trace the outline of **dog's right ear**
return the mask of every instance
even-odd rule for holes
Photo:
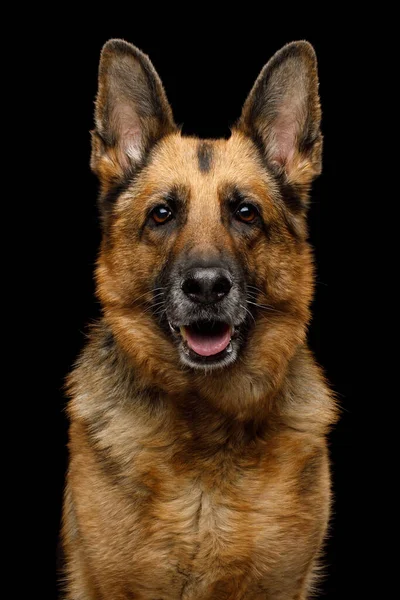
[[[161,81],[148,57],[134,46],[122,40],[115,39],[107,41],[102,50],[99,69],[98,92],[96,101],[95,116],[96,127],[92,134],[92,145],[91,168],[98,176],[104,188],[108,188],[112,185],[118,184],[135,171],[144,162],[146,155],[154,144],[162,137],[176,130],[171,109],[167,100]]]

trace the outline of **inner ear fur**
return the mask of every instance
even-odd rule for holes
[[[322,137],[320,129],[321,115],[318,87],[317,59],[313,47],[306,41],[291,42],[277,52],[263,68],[254,85],[244,105],[242,114],[236,126],[241,131],[250,136],[260,149],[266,162],[275,173],[283,178],[286,184],[294,186],[302,198],[306,199],[311,182],[321,172],[322,152]]]
[[[152,146],[164,136],[176,131],[171,109],[160,79],[148,57],[136,47],[122,40],[115,39],[107,42],[102,49],[99,68],[98,89],[95,108],[95,128],[92,134],[92,146],[91,167],[105,187],[121,182],[130,172],[134,172],[144,161]]]

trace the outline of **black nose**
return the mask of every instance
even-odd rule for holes
[[[229,292],[232,286],[232,281],[229,273],[226,269],[220,268],[210,267],[208,268],[194,268],[187,271],[185,278],[182,284],[182,289],[187,296],[193,301],[201,303],[214,303],[223,299]]]

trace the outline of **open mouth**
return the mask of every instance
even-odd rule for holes
[[[233,339],[235,335],[235,330],[233,326],[224,322],[200,320],[189,325],[175,326],[170,323],[170,327],[174,334],[180,338],[182,351],[184,356],[188,361],[203,364],[207,364],[216,363],[224,359],[224,363],[233,353]]]
[[[180,333],[183,339],[191,350],[200,356],[209,357],[214,356],[229,348],[232,332],[232,327],[225,323],[211,323],[207,322],[199,322],[189,326],[180,326]]]

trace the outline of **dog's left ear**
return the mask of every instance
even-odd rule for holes
[[[322,136],[320,130],[321,114],[318,91],[317,61],[313,47],[308,42],[300,41],[288,44],[275,54],[262,70],[244,105],[237,127],[252,138],[261,149],[267,163],[276,173],[284,176],[287,183],[295,185],[301,191],[307,192],[311,181],[321,172]]]

